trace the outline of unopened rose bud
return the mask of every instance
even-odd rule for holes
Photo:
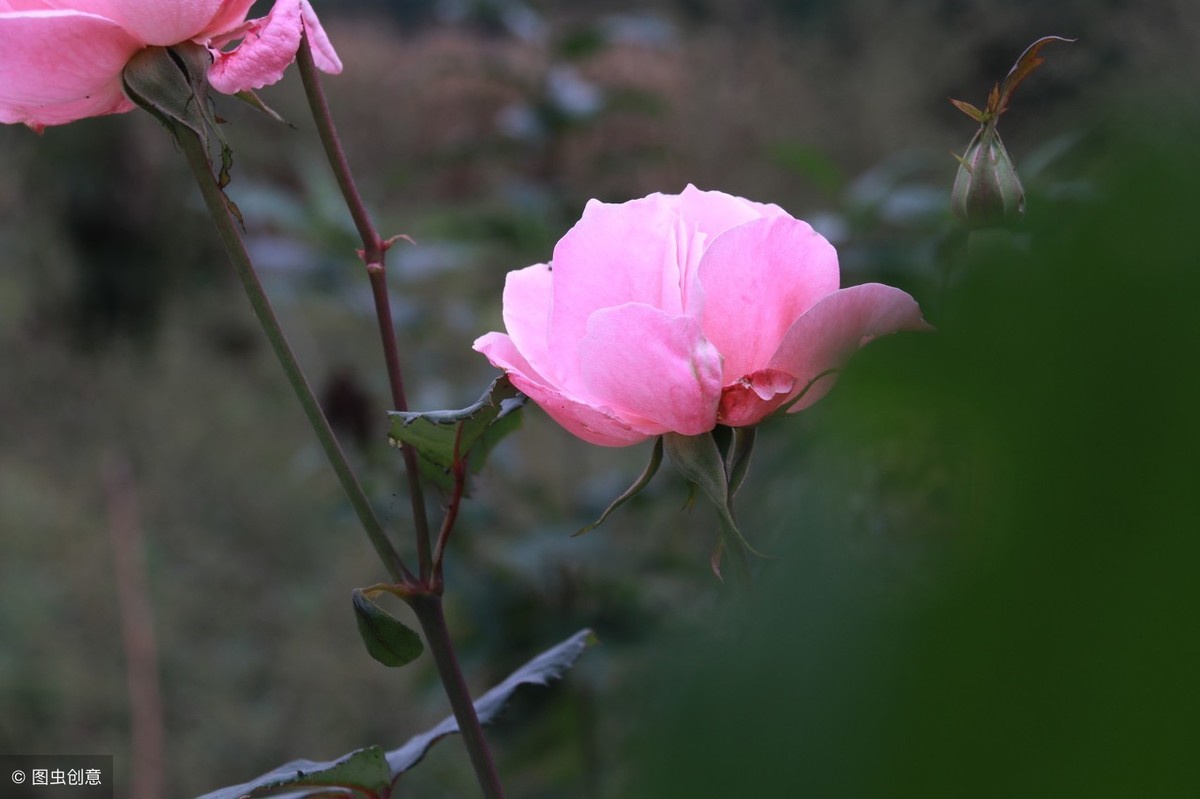
[[[952,190],[952,211],[973,227],[994,226],[1018,220],[1024,211],[1025,197],[1020,179],[993,123],[980,129],[970,143],[962,157]]]
[[[952,190],[951,205],[954,213],[972,227],[998,226],[1016,221],[1024,213],[1025,201],[1024,189],[997,130],[997,121],[1007,110],[1013,93],[1020,83],[1044,61],[1038,53],[1050,41],[1070,42],[1075,40],[1056,36],[1046,36],[1035,41],[1022,53],[1002,83],[995,84],[982,110],[967,102],[951,99],[953,105],[981,125],[962,156],[955,156],[960,164]]]

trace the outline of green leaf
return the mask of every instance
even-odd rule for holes
[[[503,435],[515,428],[518,423],[509,418],[525,402],[525,397],[514,387],[505,375],[494,381],[478,402],[460,410],[416,412],[390,411],[389,441],[394,447],[406,442],[415,449],[433,482],[447,491],[453,487],[453,471],[456,465],[465,461],[474,449],[478,447],[477,457],[470,463],[474,470],[481,469],[483,458]]]
[[[586,648],[597,642],[592,630],[584,629],[557,645],[537,656],[516,670],[506,679],[475,701],[475,709],[481,723],[486,725],[497,716],[513,693],[523,684],[544,685],[560,677],[571,667]],[[429,730],[412,738],[400,748],[386,754],[393,776],[406,772],[420,762],[431,747],[446,736],[457,733],[459,728],[452,715]]]
[[[295,760],[251,781],[205,794],[198,799],[251,799],[275,794],[282,789],[312,787],[339,788],[354,792],[354,796],[369,792],[386,796],[394,778],[419,763],[434,744],[459,730],[452,715],[430,730],[412,738],[400,748],[385,754],[378,745],[360,749],[334,761],[322,762]],[[475,702],[475,709],[481,723],[488,723],[495,719],[509,699],[522,684],[544,685],[562,676],[588,647],[597,642],[591,629],[584,629],[529,661]],[[342,791],[288,792],[286,799],[352,795]]]
[[[312,787],[358,789],[355,795],[367,792],[381,794],[389,789],[392,776],[387,760],[382,749],[376,745],[349,753],[336,761],[320,762],[305,760],[294,760],[246,783],[217,790],[204,795],[198,799],[247,799],[275,794],[282,789]],[[320,792],[317,796],[332,795],[341,796],[349,794]],[[315,795],[304,791],[297,796],[311,796]]]
[[[423,644],[417,633],[374,603],[363,589],[354,589],[353,594],[353,603],[358,629],[370,655],[385,666],[394,667],[403,666],[417,659],[423,653]]]
[[[634,483],[612,502],[595,521],[575,532],[572,536],[578,536],[588,532],[601,525],[614,510],[635,496],[647,486],[660,467],[663,456],[663,440],[661,436],[656,441],[649,462],[641,474]]]

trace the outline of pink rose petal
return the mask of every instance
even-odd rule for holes
[[[199,30],[190,37],[192,40],[203,43],[226,32],[236,29],[245,21],[246,17],[254,3],[254,0],[225,0],[221,5],[215,16],[210,19],[202,30]]]
[[[611,411],[576,400],[546,382],[525,360],[513,345],[508,336],[498,333],[489,333],[476,340],[473,348],[485,355],[492,364],[505,371],[514,385],[527,395],[561,426],[584,441],[603,446],[627,446],[647,439],[652,434],[633,430],[628,424],[614,416]]]
[[[177,0],[173,2],[147,2],[143,0],[71,0],[70,5],[75,8],[94,6],[96,11],[121,23],[126,29],[149,45],[170,46],[193,38],[207,27],[222,10],[227,0]]]
[[[724,357],[724,382],[728,384],[767,365],[791,325],[820,298],[838,289],[839,274],[836,250],[805,222],[784,216],[757,219],[727,230],[712,242],[700,265],[700,279],[706,298],[701,320],[704,332]]]
[[[590,202],[581,219],[556,246],[552,265],[538,265],[509,274],[504,293],[504,317],[509,336],[493,332],[474,345],[565,428],[588,441],[616,446],[671,432],[694,437],[721,425],[752,426],[791,402],[824,370],[837,367],[871,337],[906,329],[927,329],[914,300],[902,291],[875,284],[840,290],[836,251],[823,237],[779,208],[689,186],[678,196],[657,194],[619,205]],[[795,406],[796,411],[815,402],[832,385],[832,377],[820,380]]]
[[[584,384],[589,394],[610,407],[624,419],[645,419],[656,425],[654,433],[674,432],[693,436],[713,429],[721,390],[721,354],[705,339],[697,320],[689,317],[670,317],[661,310],[638,302],[596,311],[588,322],[588,333],[578,346]]]
[[[545,264],[538,264],[521,270],[510,272],[506,277],[503,299],[503,315],[505,327],[514,346],[530,365],[540,373],[554,376],[553,364],[549,357],[548,344],[549,319],[553,296],[552,270]]]
[[[756,424],[783,405],[792,391],[797,388],[795,378],[789,374],[776,369],[764,369],[745,376],[723,390],[718,411],[718,423],[734,427]]]
[[[66,123],[87,117],[125,111],[132,107],[121,91],[120,73],[128,59],[143,45],[113,21],[98,16],[70,11],[22,11],[0,15],[0,122],[29,124],[34,127]]]
[[[676,241],[663,231],[674,230],[678,202],[661,195],[652,195],[646,198],[619,205],[589,202],[581,219],[558,243],[554,251],[554,296],[550,320],[549,351],[559,376],[567,381],[579,374],[577,347],[587,332],[588,319],[595,310],[637,301],[678,314],[680,306],[678,265],[675,254]]]
[[[732,227],[766,216],[787,215],[779,206],[756,203],[718,191],[703,191],[689,184],[680,195],[680,215],[690,225],[695,225],[710,241]]]
[[[831,293],[819,301],[791,326],[770,363],[770,367],[792,374],[796,379],[795,394],[799,394],[809,382],[825,371],[842,367],[849,357],[872,338],[904,330],[918,331],[931,329],[922,317],[919,307],[913,298],[901,290],[881,284],[864,284]],[[835,381],[832,376],[819,380],[787,412],[793,413],[811,406],[831,389]]]
[[[0,123],[25,123],[37,129],[93,116],[126,111],[134,107],[122,92],[121,73],[131,57],[146,46],[174,46],[191,40],[213,48],[215,61],[209,79],[216,90],[230,94],[276,82],[296,56],[302,30],[308,33],[316,66],[327,72],[340,72],[341,64],[308,0],[278,0],[266,19],[243,22],[254,0],[174,0],[170,2],[143,0],[0,0]],[[218,49],[235,38],[242,41],[229,52]]]
[[[267,17],[252,21],[243,32],[242,41],[231,51],[214,51],[214,62],[209,71],[209,82],[221,93],[232,94],[245,90],[261,88],[279,81],[287,67],[293,62],[300,43],[302,27],[300,0],[278,0]]]
[[[331,43],[308,0],[302,0],[301,4],[303,21],[315,64],[320,70],[328,74],[340,74],[343,68],[342,63]]]

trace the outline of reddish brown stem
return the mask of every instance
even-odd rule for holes
[[[363,244],[361,256],[366,266],[372,293],[394,410],[407,411],[408,407],[399,352],[387,288],[385,258],[389,243],[380,238],[356,184],[329,109],[307,39],[303,37],[297,56],[297,62],[306,94],[324,150]],[[420,577],[422,581],[429,581],[433,572],[429,525],[415,452],[409,444],[401,443],[401,450],[409,488]]]

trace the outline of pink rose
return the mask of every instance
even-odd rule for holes
[[[219,91],[230,94],[275,83],[295,57],[303,30],[308,35],[317,66],[325,72],[339,73],[342,65],[307,0],[278,0],[266,18],[244,20],[254,0],[0,0],[0,123],[25,123],[36,130],[89,117],[128,111],[134,107],[122,91],[122,70],[133,55],[147,46],[170,46],[189,41],[208,47],[215,59],[209,71],[209,83]],[[228,51],[221,49],[240,38],[240,44]]]
[[[680,195],[656,194],[620,205],[589,201],[581,220],[556,244],[551,265],[539,264],[508,274],[503,297],[503,316],[507,333],[487,333],[473,345],[564,428],[590,443],[621,447],[669,432],[694,437],[721,425],[752,426],[795,399],[789,413],[809,407],[831,388],[832,375],[813,380],[842,363],[869,339],[902,330],[928,329],[914,300],[905,292],[877,283],[840,289],[837,251],[808,225],[776,207],[690,186]]]

